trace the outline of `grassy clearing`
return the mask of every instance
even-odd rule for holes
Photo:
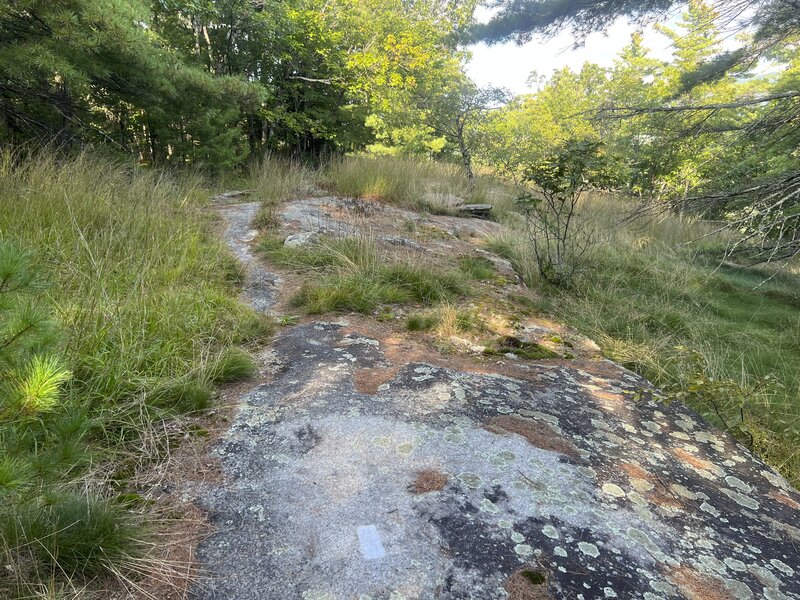
[[[49,350],[71,374],[54,392],[55,403],[32,418],[0,418],[0,552],[5,567],[0,573],[0,597],[52,597],[57,590],[89,597],[97,582],[112,573],[124,578],[143,572],[158,573],[148,559],[147,503],[124,503],[128,482],[142,468],[163,457],[172,443],[165,432],[183,436],[181,426],[163,426],[180,414],[205,408],[211,401],[214,384],[247,376],[254,369],[252,359],[236,346],[255,342],[269,333],[269,323],[236,301],[241,270],[214,234],[211,219],[196,207],[207,194],[200,179],[189,176],[179,179],[154,172],[143,172],[88,156],[60,162],[43,155],[18,164],[7,154],[0,165],[0,239],[32,254],[31,266],[47,284],[35,295],[36,308],[49,314],[57,327]]]
[[[671,395],[686,401],[712,421],[732,432],[798,485],[800,479],[800,279],[790,274],[777,275],[765,283],[766,273],[751,269],[719,266],[710,256],[719,239],[690,244],[710,230],[702,222],[672,216],[647,222],[640,221],[614,227],[624,213],[623,206],[609,199],[593,198],[583,208],[584,216],[593,220],[606,235],[587,259],[586,270],[569,293],[544,286],[538,279],[522,235],[514,233],[492,241],[492,248],[510,259],[529,284],[542,292],[541,308],[574,325],[596,340],[610,357],[661,386]]]
[[[453,214],[455,207],[465,201],[469,203],[489,203],[495,205],[495,214],[500,215],[512,208],[511,194],[507,188],[498,181],[490,177],[478,177],[471,186],[458,165],[408,158],[388,157],[348,156],[332,161],[323,171],[320,178],[322,184],[341,195],[357,198],[369,198],[382,200],[411,210],[426,211],[436,214]]]
[[[392,260],[381,254],[378,243],[366,237],[351,237],[339,239],[325,239],[320,242],[296,248],[285,247],[280,238],[266,238],[258,247],[273,264],[301,272],[317,272],[316,282],[304,284],[291,301],[293,305],[311,314],[341,311],[351,311],[368,314],[373,312],[382,305],[414,302],[433,303],[457,299],[468,294],[468,276],[457,270],[433,269],[414,260]]]

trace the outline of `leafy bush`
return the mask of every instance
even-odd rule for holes
[[[611,162],[606,155],[600,142],[585,140],[569,141],[546,156],[540,161],[525,168],[521,183],[526,189],[517,202],[525,218],[528,241],[533,252],[540,276],[547,282],[562,286],[569,284],[577,267],[577,262],[592,243],[590,222],[579,217],[578,208],[580,197],[590,189],[607,187],[613,180],[611,173]]]

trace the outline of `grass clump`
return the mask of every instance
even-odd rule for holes
[[[301,272],[314,272],[318,274],[316,281],[304,284],[292,300],[292,306],[305,309],[309,314],[342,311],[352,311],[367,314],[374,312],[380,305],[412,302],[435,303],[462,297],[469,293],[466,277],[459,272],[427,268],[411,260],[391,260],[381,254],[375,241],[366,237],[350,237],[337,239],[323,239],[316,243],[294,248],[287,247],[275,239],[264,240],[259,248],[273,264]]]
[[[304,197],[313,192],[316,173],[297,160],[283,158],[271,154],[267,154],[259,160],[250,164],[248,181],[253,191],[253,197],[261,202],[261,206],[255,217],[253,224],[256,228],[264,230],[272,229],[278,225],[277,208],[281,202]]]
[[[221,352],[205,370],[206,379],[214,384],[231,383],[246,380],[255,376],[258,371],[257,365],[250,354],[244,350],[238,347],[228,347]]]
[[[0,524],[0,535],[6,547],[12,550],[17,564],[24,559],[43,566],[50,572],[59,571],[72,577],[91,577],[105,574],[133,562],[143,554],[145,547],[143,542],[144,526],[124,507],[100,498],[86,495],[68,494],[53,497],[44,502],[23,504],[14,515],[4,514]]]
[[[435,314],[414,313],[414,314],[408,316],[406,322],[406,327],[408,331],[416,332],[425,331],[425,332],[434,330],[439,325],[439,317]]]
[[[496,271],[494,266],[490,260],[480,257],[461,257],[458,261],[458,267],[461,272],[471,279],[475,280],[484,281],[492,280],[496,275]]]
[[[419,312],[409,315],[406,321],[406,328],[410,331],[419,331],[434,332],[441,337],[447,337],[460,334],[478,331],[482,331],[484,327],[479,315],[475,311],[462,309],[448,302],[443,302],[431,311]]]
[[[270,332],[270,323],[237,301],[241,270],[214,232],[212,218],[199,209],[208,196],[202,180],[189,174],[177,177],[83,155],[65,161],[41,154],[22,161],[6,153],[0,160],[0,246],[16,248],[22,262],[13,269],[36,274],[35,293],[3,300],[17,316],[3,320],[3,327],[21,327],[19,353],[0,361],[0,376],[17,367],[29,375],[19,397],[26,401],[12,408],[4,388],[0,417],[0,548],[6,568],[0,571],[0,597],[32,596],[44,589],[73,585],[66,580],[141,573],[135,553],[147,537],[146,514],[119,508],[114,495],[124,491],[128,477],[160,458],[170,442],[164,421],[209,406],[213,383],[239,378],[252,371],[252,363],[233,347],[257,342]],[[101,472],[88,466],[100,463],[107,465]]]

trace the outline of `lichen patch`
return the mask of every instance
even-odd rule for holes
[[[738,600],[722,579],[708,573],[702,572],[687,566],[681,566],[671,570],[666,574],[667,578],[687,600]]]
[[[364,368],[356,369],[353,375],[353,380],[354,388],[359,392],[364,394],[373,395],[377,394],[382,386],[384,386],[393,380],[401,370],[397,367],[376,367],[374,368]]]

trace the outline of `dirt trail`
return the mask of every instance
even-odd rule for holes
[[[651,387],[645,380],[609,362],[519,361],[519,375],[476,372],[453,360],[397,350],[395,338],[361,318],[348,318],[299,324],[282,330],[272,347],[281,367],[241,397],[233,424],[214,449],[224,475],[222,482],[197,485],[192,492],[216,528],[197,551],[208,577],[192,591],[196,599],[352,600],[551,598],[697,599],[800,598],[800,495],[758,459],[682,405],[632,400],[635,393]],[[269,311],[281,279],[257,264],[248,246],[254,203],[223,207],[227,242],[248,268],[246,293],[258,310]]]

